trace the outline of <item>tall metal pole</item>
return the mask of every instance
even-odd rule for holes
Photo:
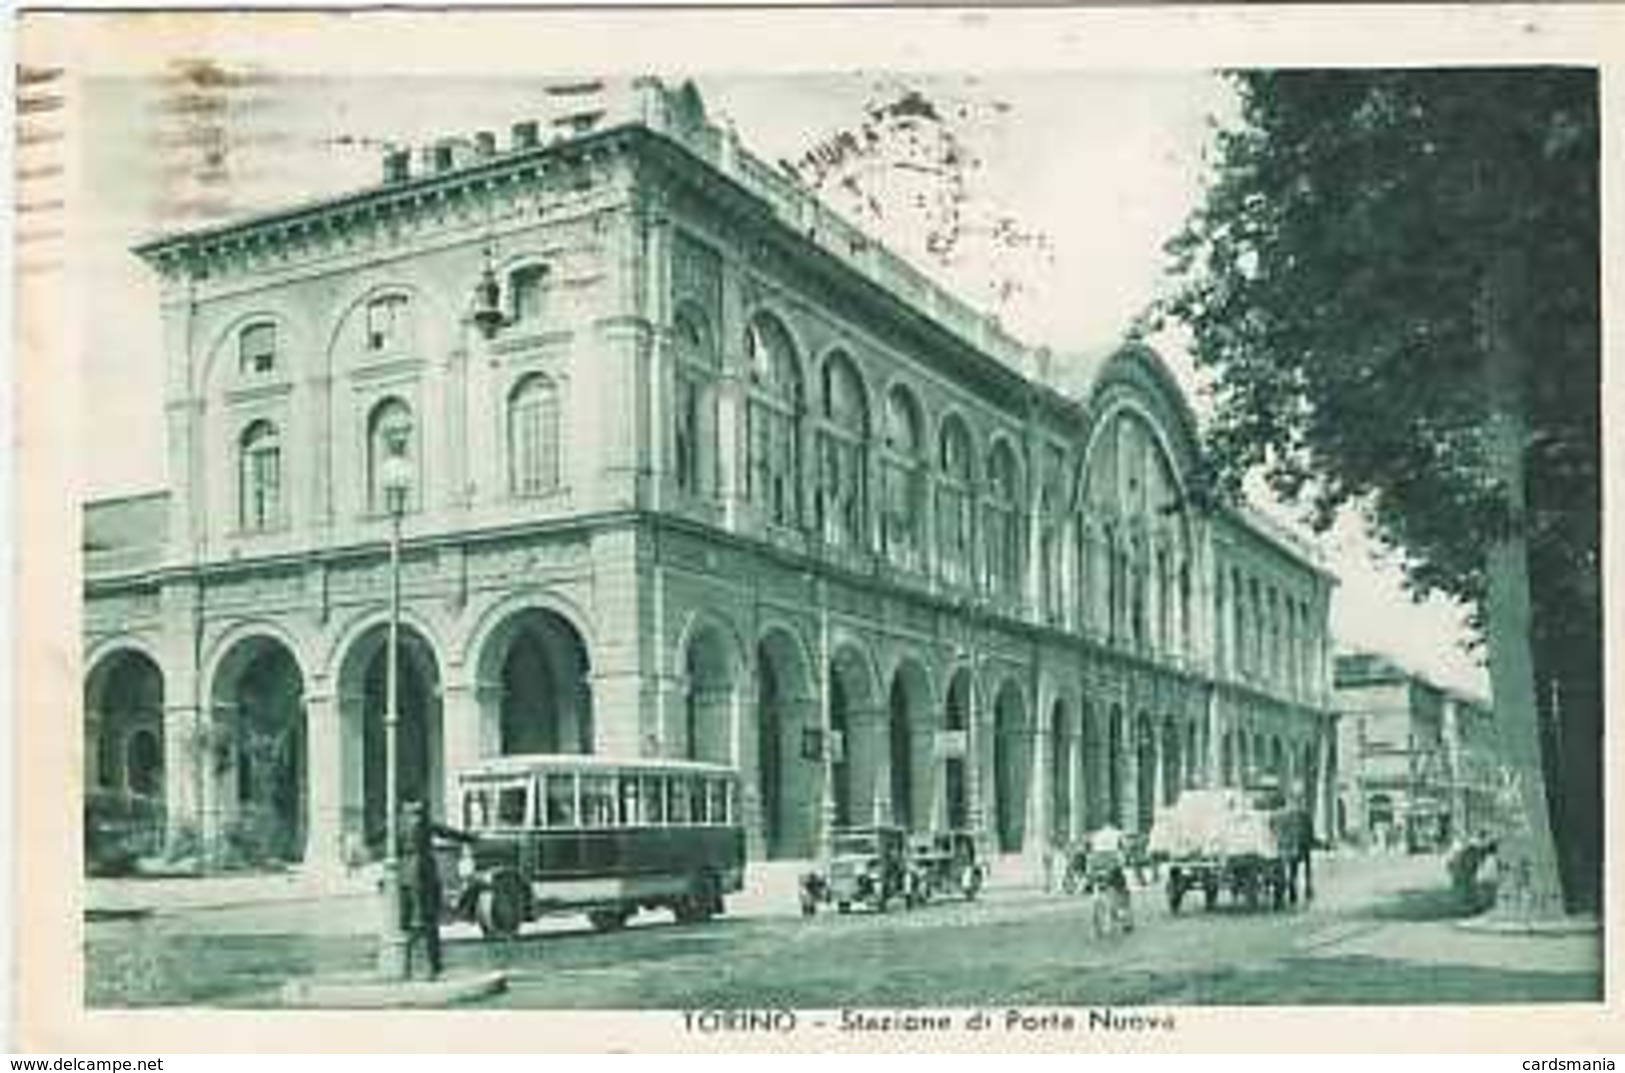
[[[401,612],[401,575],[400,552],[403,507],[400,490],[390,489],[387,494],[391,525],[389,564],[391,591],[387,639],[384,727],[385,733],[385,785],[386,843],[382,880],[384,911],[378,965],[379,974],[387,980],[404,979],[407,973],[406,954],[407,940],[402,926],[398,816],[398,738],[399,632]]]

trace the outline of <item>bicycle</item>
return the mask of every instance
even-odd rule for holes
[[[1091,873],[1087,880],[1091,903],[1091,921],[1096,938],[1127,934],[1134,929],[1132,903],[1126,877],[1120,867],[1113,870]]]

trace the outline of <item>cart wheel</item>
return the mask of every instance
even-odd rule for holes
[[[846,901],[838,901],[836,904],[837,912],[844,915],[850,913],[850,902]]]
[[[1211,882],[1203,884],[1204,909],[1210,911],[1214,909],[1217,903],[1219,892],[1218,884]]]
[[[1167,896],[1170,913],[1176,915],[1180,912],[1182,900],[1185,893],[1185,884],[1181,875],[1176,870],[1170,870],[1167,882]]]
[[[966,873],[962,881],[962,887],[967,901],[974,901],[978,896],[983,884],[983,873],[980,867],[972,866],[966,869]]]
[[[589,910],[587,916],[590,924],[596,931],[603,932],[615,931],[623,927],[632,915],[631,911],[618,907],[610,908]]]

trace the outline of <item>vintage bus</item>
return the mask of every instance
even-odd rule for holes
[[[441,872],[447,888],[444,906],[455,918],[475,920],[487,936],[510,937],[527,921],[555,913],[584,912],[595,929],[621,928],[639,909],[670,909],[680,923],[701,922],[724,910],[724,897],[743,888],[745,850],[737,771],[725,766],[677,760],[618,760],[588,755],[512,755],[488,759],[459,774],[458,821],[473,840],[446,850]]]

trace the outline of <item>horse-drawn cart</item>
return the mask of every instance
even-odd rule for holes
[[[1205,908],[1213,909],[1222,891],[1251,909],[1266,901],[1276,910],[1297,899],[1296,874],[1308,847],[1298,810],[1287,807],[1276,789],[1250,790],[1245,789],[1187,790],[1174,805],[1158,812],[1150,839],[1150,852],[1167,860],[1166,891],[1170,910],[1178,914],[1186,894],[1200,890]]]

